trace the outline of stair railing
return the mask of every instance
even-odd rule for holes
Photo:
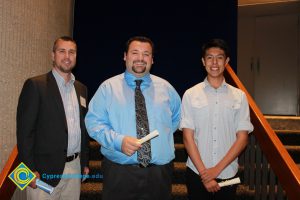
[[[18,153],[17,146],[15,146],[12,151],[2,171],[0,175],[0,199],[3,200],[10,200],[12,197],[16,188],[16,186],[8,177],[11,172],[18,166],[19,162],[17,158]]]
[[[250,141],[246,149],[242,155],[240,161],[244,167],[244,183],[249,186],[249,189],[255,190],[255,199],[276,199],[283,199],[286,197],[290,200],[300,200],[300,170],[291,157],[284,146],[263,115],[252,98],[235,73],[228,64],[224,74],[227,82],[236,87],[242,90],[246,93],[249,102],[251,121],[254,126],[254,131],[250,135]]]

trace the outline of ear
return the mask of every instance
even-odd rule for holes
[[[126,55],[127,55],[125,51],[124,53],[123,60],[126,61]]]
[[[201,59],[202,61],[203,66],[205,66],[205,62],[204,58]]]
[[[154,61],[152,57],[151,65],[152,64],[154,64]]]
[[[230,59],[228,56],[225,61],[225,65],[227,65],[229,63]]]
[[[53,50],[51,54],[52,61],[54,61],[55,52],[54,54]]]

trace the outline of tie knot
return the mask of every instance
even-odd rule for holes
[[[136,87],[140,87],[140,86],[143,81],[144,80],[137,79],[136,81],[135,79],[136,85]]]

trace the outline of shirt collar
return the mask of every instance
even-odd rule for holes
[[[150,73],[145,74],[143,77],[139,77],[139,78],[136,77],[131,73],[126,70],[124,74],[124,77],[126,82],[130,88],[135,88],[136,86],[135,80],[140,79],[138,80],[143,80],[143,82],[141,84],[141,89],[143,89],[149,87],[152,81],[150,75]]]
[[[205,89],[210,90],[212,89],[222,91],[227,91],[228,84],[226,83],[225,78],[224,78],[222,83],[220,87],[216,89],[211,86],[207,79],[207,76],[204,81],[204,85],[205,83],[204,87]]]
[[[54,76],[58,84],[63,85],[61,86],[66,86],[70,84],[71,85],[73,85],[75,81],[75,77],[71,72],[71,78],[69,82],[67,83],[65,83],[65,81],[63,77],[54,69],[52,69],[53,76]]]

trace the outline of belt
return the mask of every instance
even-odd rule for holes
[[[128,167],[143,168],[157,167],[161,167],[169,165],[172,165],[173,167],[173,162],[170,162],[166,164],[160,165],[155,164],[151,163],[150,163],[145,167],[141,164],[138,163],[134,164],[121,164],[111,161],[105,157],[104,156],[102,164],[104,165],[104,163],[108,163],[106,164],[111,167],[112,166],[117,166]]]
[[[70,156],[66,157],[66,162],[68,162],[72,161],[78,157],[79,153],[76,153]]]
[[[149,168],[154,166],[158,166],[157,165],[150,163],[146,166],[141,165],[143,164],[128,164],[125,166],[129,166],[141,168]]]

